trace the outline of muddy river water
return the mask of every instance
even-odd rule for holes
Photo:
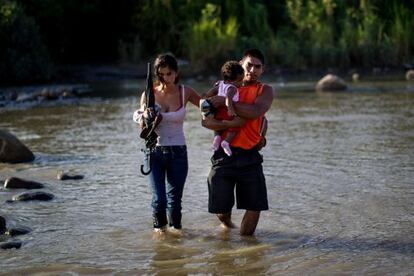
[[[137,90],[144,86],[142,82],[126,81],[115,83],[94,85],[96,95],[51,105],[47,104],[8,107],[0,110],[0,128],[10,131],[26,144],[37,156],[33,163],[11,165],[0,163],[0,179],[16,176],[38,181],[46,185],[45,191],[53,193],[57,198],[49,202],[30,202],[6,203],[17,191],[0,189],[0,214],[6,217],[9,226],[26,226],[32,228],[32,233],[17,237],[23,244],[20,249],[0,250],[0,274],[81,275],[85,274],[150,275],[232,275],[375,274],[411,274],[414,270],[414,86],[406,82],[361,82],[342,93],[316,93],[308,82],[270,83],[278,91],[268,116],[269,121],[268,144],[263,152],[270,210],[262,213],[255,237],[239,237],[237,230],[224,232],[215,217],[207,212],[207,178],[210,162],[212,133],[200,126],[200,116],[196,109],[189,105],[185,127],[190,166],[183,199],[183,219],[184,235],[180,237],[168,235],[162,240],[153,237],[151,226],[150,192],[146,180],[138,171],[143,157],[139,149],[143,146],[137,135],[137,129],[131,118],[137,102]],[[82,180],[58,181],[55,175],[60,169],[86,175]],[[241,210],[234,210],[234,220],[238,224],[243,214]],[[202,90],[207,87],[192,82],[194,88]]]

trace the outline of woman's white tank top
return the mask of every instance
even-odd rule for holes
[[[183,129],[183,125],[186,113],[185,102],[185,94],[184,85],[181,85],[180,93],[181,99],[181,106],[178,110],[170,112],[161,112],[162,120],[155,130],[158,135],[157,142],[156,146],[166,146],[185,145],[186,143]]]

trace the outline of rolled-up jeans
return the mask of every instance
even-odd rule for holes
[[[173,226],[177,229],[181,229],[181,205],[184,186],[188,172],[188,166],[187,149],[185,145],[178,146],[156,146],[155,150],[151,153],[151,172],[149,175],[149,181],[152,192],[152,201],[151,205],[153,210],[154,224],[154,228],[161,228],[167,224],[166,209],[168,212],[168,221],[170,226]]]

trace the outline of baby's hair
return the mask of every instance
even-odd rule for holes
[[[225,62],[221,69],[222,76],[225,82],[226,81],[233,81],[237,80],[239,76],[244,75],[244,70],[242,66],[241,66],[239,62],[231,60],[232,61],[229,61]]]

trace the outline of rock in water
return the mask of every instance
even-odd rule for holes
[[[13,196],[12,201],[31,201],[35,200],[44,201],[49,201],[53,199],[54,197],[54,195],[46,192],[44,192],[38,191],[40,192],[27,192],[23,193]]]
[[[31,181],[15,177],[9,177],[11,178],[7,178],[4,183],[4,188],[11,189],[39,189],[44,188],[44,185],[40,183],[33,181]]]
[[[335,75],[332,74],[328,74],[320,80],[318,82],[316,86],[316,90],[319,91],[339,91],[344,90],[348,87],[347,86],[344,80]]]
[[[412,70],[408,70],[406,73],[406,80],[410,81],[414,81],[414,69],[410,69]]]
[[[6,225],[6,221],[4,217],[0,216],[0,235],[4,234],[7,230]]]
[[[352,79],[354,82],[358,82],[360,79],[360,75],[357,73],[353,73],[352,75]]]
[[[23,235],[28,233],[31,232],[31,229],[27,227],[25,227],[19,226],[21,227],[17,227],[9,229],[7,229],[9,230],[5,233],[13,237],[19,235]]]
[[[57,178],[59,180],[79,180],[84,178],[84,176],[83,175],[79,175],[71,174],[60,171],[59,173],[58,171]]]
[[[32,231],[30,228],[22,226],[15,227],[10,229],[7,229],[6,225],[6,221],[4,217],[0,216],[0,235],[6,234],[13,237],[13,236],[22,235],[26,234]]]
[[[32,152],[21,142],[13,135],[8,132],[4,130],[0,130],[0,162],[13,163],[29,162],[34,160],[34,156]]]
[[[3,249],[13,249],[13,248],[17,249],[21,248],[22,242],[20,241],[10,241],[12,242],[8,242],[0,243],[0,248]]]

